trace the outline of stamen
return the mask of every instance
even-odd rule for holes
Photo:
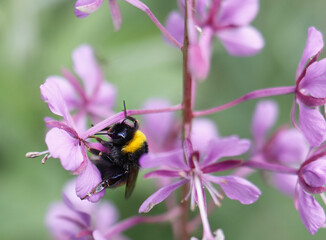
[[[28,158],[35,158],[48,153],[50,152],[47,150],[46,151],[40,152],[30,152],[26,153],[25,157],[26,156]]]
[[[51,155],[50,154],[47,154],[42,158],[41,163],[44,164],[45,164],[47,159],[51,157]]]

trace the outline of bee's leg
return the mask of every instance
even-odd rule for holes
[[[139,127],[138,121],[134,118],[130,116],[128,116],[125,118],[133,122],[134,124],[134,128],[136,129],[140,128]]]
[[[104,180],[98,184],[98,185],[93,188],[91,192],[88,193],[88,194],[81,198],[81,200],[83,200],[87,198],[88,197],[93,196],[91,195],[96,194],[104,190],[105,188],[109,187],[108,179]]]
[[[93,148],[89,147],[88,150],[91,153],[98,156],[102,157],[106,160],[107,160],[112,163],[114,162],[109,155],[109,154],[106,153],[98,150],[98,149]]]
[[[93,136],[90,138],[94,138],[94,139],[105,147],[109,149],[110,151],[113,146],[113,143],[110,141],[106,141],[101,138]]]
[[[124,172],[108,179],[105,179],[92,189],[92,191],[88,193],[88,194],[81,198],[81,200],[87,199],[86,198],[98,193],[104,190],[105,188],[114,187],[118,186],[119,182],[119,181],[124,180],[125,175],[126,177],[126,172]]]

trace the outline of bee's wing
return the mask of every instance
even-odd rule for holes
[[[128,199],[131,195],[135,186],[139,170],[139,166],[135,164],[131,163],[129,166],[129,173],[126,185],[125,192],[125,198]]]

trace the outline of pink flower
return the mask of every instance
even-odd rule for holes
[[[276,130],[272,136],[268,137],[268,133],[276,122],[278,113],[278,106],[274,101],[268,100],[263,100],[257,104],[254,112],[251,129],[253,138],[252,159],[256,161],[272,163],[285,165],[290,167],[294,167],[298,168],[305,159],[308,153],[308,145],[303,135],[297,130],[293,128],[282,127]],[[271,174],[272,182],[278,190],[287,195],[294,196],[297,180],[297,176],[295,175],[280,173],[275,172]]]
[[[264,40],[260,33],[253,27],[250,24],[256,16],[258,12],[258,0],[228,0],[224,1],[218,0],[196,0],[195,16],[192,16],[192,9],[188,8],[188,14],[189,18],[188,27],[190,45],[189,48],[189,62],[192,72],[196,79],[203,79],[207,77],[210,67],[210,60],[212,40],[213,36],[219,38],[229,54],[236,56],[250,56],[258,53],[264,47]],[[179,5],[180,13],[175,11],[171,13],[167,19],[166,24],[168,30],[179,42],[183,42],[184,30],[184,5],[186,0],[179,0]],[[197,33],[198,29],[200,29],[198,38]]]
[[[312,235],[316,233],[326,222],[326,218],[324,210],[316,200],[312,194],[320,194],[326,192],[326,186],[325,188],[326,180],[326,163],[325,152],[314,155],[307,159],[301,166],[298,173],[298,182],[295,194],[294,199],[295,206],[299,213],[303,223],[307,229]]]
[[[107,201],[96,204],[87,201],[83,201],[78,198],[74,192],[75,181],[70,181],[65,187],[62,194],[63,202],[57,202],[52,204],[49,208],[46,215],[46,224],[54,239],[62,240],[89,239],[89,237],[96,240],[101,240],[106,239],[104,236],[106,232],[118,219],[118,213],[114,205]],[[121,240],[126,238],[120,235],[118,235],[111,239]]]
[[[299,213],[302,221],[307,229],[311,234],[315,234],[320,227],[325,223],[325,214],[322,208],[311,194],[321,193],[326,190],[324,186],[326,182],[326,161],[323,157],[324,154],[314,155],[305,161],[308,151],[308,146],[302,134],[295,129],[281,128],[274,133],[268,140],[266,137],[267,133],[276,121],[277,109],[277,105],[271,101],[262,101],[257,104],[252,123],[252,133],[254,140],[253,154],[252,159],[262,162],[276,163],[300,169],[293,174],[277,173],[273,173],[272,177],[275,187],[285,194],[293,196],[294,200],[295,206]]]
[[[305,137],[312,147],[318,146],[325,140],[326,132],[326,124],[324,116],[320,112],[318,107],[324,105],[326,102],[326,59],[324,59],[317,61],[318,57],[320,54],[324,45],[322,35],[320,32],[311,26],[308,30],[307,42],[297,69],[296,76],[296,93],[295,98],[299,108],[299,119],[300,127]],[[293,110],[292,117],[292,121],[294,122],[295,115]]]
[[[58,84],[63,97],[68,109],[70,112],[75,111],[73,118],[79,129],[84,131],[87,127],[87,116],[89,116],[93,124],[95,124],[107,117],[113,114],[112,110],[115,104],[116,92],[116,88],[105,80],[102,72],[97,62],[93,49],[88,45],[84,44],[75,49],[72,55],[75,71],[82,81],[82,86],[77,78],[67,70],[63,70],[64,78],[57,76],[53,76],[47,77]]]
[[[66,170],[79,175],[76,182],[76,192],[79,197],[82,197],[89,193],[101,180],[101,175],[97,168],[89,160],[86,152],[87,148],[86,143],[91,146],[77,129],[69,112],[59,87],[56,82],[51,79],[47,79],[45,83],[40,87],[43,100],[47,102],[51,111],[55,114],[63,117],[65,121],[61,122],[50,119],[46,119],[47,126],[51,128],[46,135],[45,141],[48,147],[48,150],[51,156],[55,158],[59,158],[62,166]],[[87,198],[91,201],[97,202],[106,192],[102,191]],[[98,144],[93,144],[93,145],[99,147]]]
[[[244,204],[250,204],[254,202],[258,199],[260,192],[258,188],[248,181],[242,178],[233,176],[215,176],[210,173],[218,172],[239,166],[242,160],[236,160],[232,159],[219,162],[215,162],[220,158],[225,157],[236,156],[244,153],[249,149],[250,143],[248,140],[240,140],[238,137],[233,136],[221,139],[211,139],[207,145],[204,158],[200,159],[200,152],[193,150],[190,140],[186,140],[184,148],[186,159],[185,163],[183,150],[179,148],[171,152],[155,154],[148,154],[140,159],[140,163],[142,167],[147,168],[159,167],[159,169],[146,174],[145,177],[172,178],[179,178],[179,180],[160,189],[144,201],[138,212],[148,212],[157,204],[165,200],[173,191],[187,183],[191,184],[186,200],[190,197],[191,207],[193,210],[196,202],[199,208],[204,229],[204,236],[211,240],[212,236],[207,217],[204,188],[207,189],[215,203],[219,206],[222,196],[214,187],[212,183],[218,184],[229,198],[237,200]]]

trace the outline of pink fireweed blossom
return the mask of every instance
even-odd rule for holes
[[[264,47],[264,40],[260,33],[253,27],[250,24],[256,16],[258,12],[259,6],[258,0],[197,0],[195,3],[194,15],[192,12],[192,7],[188,7],[188,28],[190,45],[189,46],[189,63],[192,71],[195,77],[200,80],[206,78],[209,72],[210,66],[210,56],[213,36],[219,38],[229,54],[236,56],[250,56],[259,52]],[[184,30],[185,1],[188,1],[188,5],[191,5],[192,1],[186,0],[178,0],[180,12],[174,11],[169,15],[166,21],[167,30],[180,42],[183,42]],[[200,33],[198,37],[196,32]]]
[[[70,181],[65,187],[62,194],[63,202],[54,202],[49,208],[46,215],[46,225],[54,239],[61,240],[93,239],[100,240],[108,239],[105,235],[107,231],[118,219],[118,213],[114,205],[107,201],[104,201],[98,204],[95,204],[87,201],[83,201],[78,198],[74,192],[75,181]],[[115,235],[112,239],[118,240],[127,239],[127,238],[121,235]]]
[[[296,72],[296,91],[295,100],[299,107],[299,119],[300,127],[305,137],[312,147],[318,146],[325,140],[326,132],[326,124],[325,119],[318,108],[326,103],[326,57],[318,62],[317,60],[324,46],[322,34],[312,26],[308,30],[307,42]],[[295,125],[295,105],[294,103],[292,114],[292,121]]]
[[[232,176],[214,176],[212,173],[229,169],[240,165],[241,160],[230,159],[218,163],[217,160],[223,157],[237,156],[246,152],[250,146],[249,140],[241,140],[235,136],[219,139],[215,138],[210,140],[206,147],[205,156],[201,159],[200,152],[193,150],[190,140],[186,139],[183,150],[179,148],[171,152],[155,154],[150,154],[146,155],[140,159],[140,165],[145,168],[159,167],[159,169],[146,174],[145,177],[172,178],[178,178],[180,179],[160,189],[144,201],[138,212],[148,212],[157,204],[163,201],[175,190],[188,182],[190,186],[186,201],[190,196],[191,208],[194,209],[196,202],[199,208],[204,230],[204,238],[211,239],[213,238],[208,221],[206,208],[204,187],[208,190],[215,204],[220,205],[220,200],[223,196],[214,188],[212,183],[218,184],[229,198],[237,200],[244,204],[250,204],[256,201],[261,193],[259,189],[251,183],[243,178]],[[186,158],[186,163],[184,159],[184,151]]]
[[[253,161],[244,164],[259,167],[266,170],[271,169],[276,170],[272,174],[273,183],[277,189],[286,194],[294,197],[295,206],[298,211],[303,222],[308,231],[312,234],[316,233],[318,229],[322,227],[325,222],[325,214],[323,209],[311,194],[321,193],[326,190],[324,186],[326,182],[326,161],[324,157],[325,153],[314,155],[306,160],[309,148],[303,135],[298,130],[283,127],[278,130],[268,139],[266,139],[267,132],[275,122],[277,113],[277,105],[272,101],[262,101],[257,104],[252,123],[252,132],[254,143],[251,160]]]
[[[50,109],[53,113],[64,118],[64,121],[58,121],[48,118],[45,119],[46,124],[50,129],[46,135],[45,140],[50,156],[55,158],[59,158],[64,169],[78,175],[76,183],[76,192],[79,197],[82,197],[89,193],[101,180],[101,175],[95,165],[91,163],[87,155],[87,147],[90,146],[100,148],[100,144],[87,142],[87,138],[83,136],[83,132],[81,132],[76,127],[72,117],[69,112],[57,82],[52,79],[47,79],[45,83],[40,87],[43,100],[47,102]],[[104,196],[104,191],[87,198],[91,201],[97,201]]]
[[[323,227],[326,222],[326,218],[324,210],[316,200],[312,194],[321,194],[326,192],[326,186],[325,188],[326,180],[326,152],[322,152],[322,153],[314,155],[307,159],[300,167],[298,174],[298,178],[297,185],[294,197],[294,202],[295,206],[299,213],[303,223],[307,229],[312,235],[316,233],[318,229]]]
[[[308,153],[309,147],[304,137],[301,132],[294,128],[289,128],[284,126],[276,130],[268,139],[267,134],[275,123],[277,118],[278,110],[277,104],[273,101],[269,100],[259,101],[256,107],[253,117],[251,129],[253,140],[251,159],[255,161],[265,162],[284,165],[289,167],[298,168],[305,159]],[[272,172],[272,181],[274,186],[283,193],[293,196],[297,180],[297,176],[293,174],[276,173]]]
[[[87,124],[87,116],[89,116],[92,124],[94,124],[113,114],[112,110],[115,103],[116,93],[116,89],[112,84],[105,81],[103,74],[97,62],[93,49],[88,45],[84,44],[76,48],[73,52],[72,57],[74,65],[74,70],[81,79],[83,84],[81,85],[77,78],[67,70],[63,69],[64,78],[59,76],[51,76],[47,78],[52,80],[50,81],[55,81],[59,86],[67,107],[70,112],[74,111],[73,119],[79,129],[85,131]]]

